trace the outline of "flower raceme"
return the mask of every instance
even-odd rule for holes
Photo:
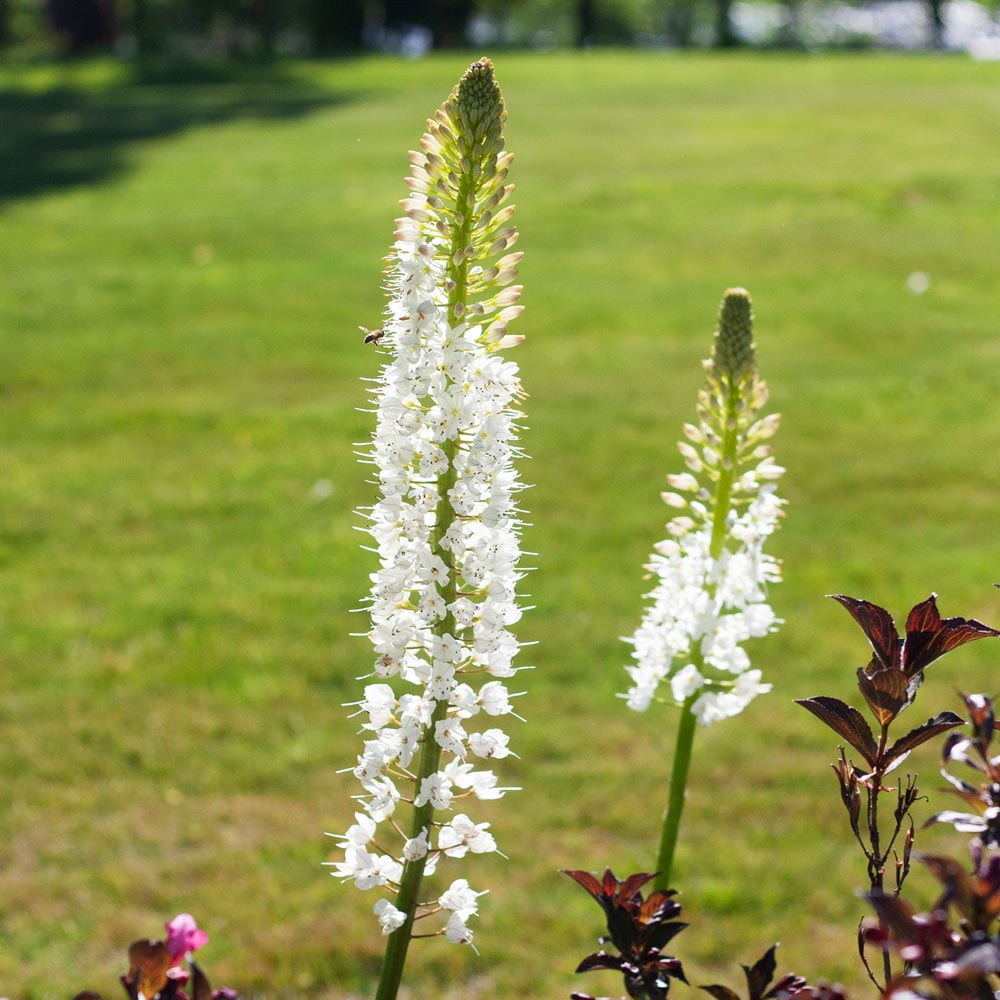
[[[379,560],[368,599],[375,664],[357,709],[365,742],[353,771],[362,786],[355,824],[337,839],[344,858],[333,865],[335,876],[384,893],[373,907],[383,934],[410,939],[414,919],[440,913],[445,924],[436,931],[457,944],[472,942],[467,922],[476,912],[479,893],[455,878],[434,898],[423,900],[420,882],[442,862],[498,850],[488,825],[469,817],[474,801],[501,798],[506,791],[489,765],[512,754],[500,722],[514,712],[507,686],[520,645],[510,628],[522,615],[517,599],[520,520],[514,497],[521,487],[512,462],[518,455],[518,403],[522,395],[517,366],[500,353],[523,339],[507,333],[507,324],[518,315],[517,254],[508,252],[516,239],[506,179],[511,159],[502,141],[506,112],[489,60],[474,63],[428,125],[417,152],[410,153],[409,197],[403,201],[387,274],[388,308],[376,345],[390,355],[375,384],[376,431],[364,457],[376,466],[380,496],[366,518]],[[399,816],[409,810],[408,826]]]
[[[758,416],[767,399],[767,384],[758,378],[749,297],[743,289],[728,290],[721,307],[713,357],[705,363],[708,377],[697,403],[698,424],[683,427],[687,440],[678,445],[688,471],[667,477],[672,490],[661,495],[667,505],[680,511],[667,525],[667,538],[656,545],[646,569],[656,581],[640,626],[629,639],[635,662],[626,669],[633,683],[626,696],[630,708],[644,712],[655,698],[661,682],[668,681],[674,702],[688,705],[703,725],[737,714],[758,694],[770,690],[740,644],[773,631],[779,622],[765,599],[767,584],[780,579],[779,562],[763,552],[763,543],[776,528],[783,503],[775,494],[775,482],[785,470],[774,463],[768,441],[778,427],[779,415]]]

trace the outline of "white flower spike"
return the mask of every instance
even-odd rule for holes
[[[668,681],[672,699],[679,705],[689,704],[703,726],[740,713],[756,695],[769,691],[741,644],[774,631],[779,622],[767,602],[767,585],[780,579],[779,562],[763,552],[763,544],[777,527],[783,503],[775,494],[775,483],[784,470],[774,463],[767,441],[778,427],[778,416],[758,417],[767,397],[766,385],[757,375],[749,296],[740,288],[725,293],[713,358],[706,362],[708,380],[698,399],[698,426],[685,425],[687,440],[678,447],[689,471],[667,477],[672,491],[663,495],[668,506],[680,511],[667,525],[667,538],[656,545],[646,568],[657,583],[647,596],[648,604],[640,625],[628,641],[634,648],[634,663],[626,669],[633,684],[626,695],[628,707],[643,712],[659,695],[660,682]]]
[[[475,62],[428,125],[417,152],[410,153],[409,196],[403,200],[387,271],[388,307],[378,334],[365,339],[388,357],[373,390],[377,423],[366,457],[375,467],[379,498],[366,517],[379,561],[368,599],[373,654],[372,680],[355,706],[365,743],[353,771],[362,786],[356,823],[339,840],[346,856],[334,865],[334,876],[395,894],[374,907],[382,932],[389,936],[379,996],[395,994],[414,920],[445,912],[435,933],[457,943],[472,943],[466,923],[476,912],[477,893],[461,878],[437,900],[422,903],[422,880],[441,863],[498,850],[488,826],[451,809],[505,794],[483,762],[514,755],[497,720],[512,713],[507,685],[520,644],[508,628],[521,617],[517,601],[520,519],[514,498],[521,487],[515,469],[522,392],[517,366],[501,353],[522,340],[506,331],[520,312],[514,240],[507,176],[512,157],[504,149],[505,109],[490,61]]]

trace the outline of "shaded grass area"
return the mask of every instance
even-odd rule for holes
[[[367,897],[326,877],[324,832],[350,825],[357,733],[342,703],[356,699],[369,661],[356,608],[372,568],[353,510],[374,498],[353,452],[371,428],[363,382],[380,364],[356,328],[376,324],[382,305],[379,281],[409,149],[468,61],[456,55],[407,64],[383,60],[287,65],[272,79],[132,82],[107,63],[0,75],[0,274],[0,791],[0,992],[15,999],[66,996],[87,985],[112,995],[127,943],[186,909],[213,935],[203,959],[212,979],[273,997],[370,993],[382,952]],[[852,697],[854,668],[868,658],[861,633],[824,594],[840,590],[904,611],[936,588],[943,612],[997,621],[997,365],[1000,67],[938,58],[828,58],[594,53],[496,58],[508,105],[526,288],[518,358],[528,392],[527,547],[536,553],[521,638],[534,640],[514,742],[521,757],[502,772],[524,791],[483,812],[509,859],[478,860],[461,873],[489,890],[477,938],[480,956],[430,941],[412,949],[412,996],[565,995],[573,988],[612,991],[611,981],[575,981],[571,971],[601,930],[596,907],[556,869],[651,866],[674,733],[669,714],[629,715],[616,698],[644,587],[641,567],[669,512],[658,501],[682,422],[690,418],[722,290],[739,283],[754,294],[761,365],[785,424],[775,443],[790,507],[776,546],[787,576],[773,598],[785,628],[751,653],[776,689],[735,721],[699,732],[676,874],[690,928],[676,942],[692,982],[731,982],[776,939],[781,967],[846,981],[865,996],[853,945],[863,873],[840,813],[829,736],[790,700],[817,694]],[[953,688],[994,691],[997,651],[981,642],[930,671],[919,717],[954,705]],[[912,271],[930,276],[926,294],[906,290]],[[932,750],[914,764],[936,788]],[[945,831],[931,831],[925,846],[956,846]]]
[[[0,85],[0,198],[7,200],[38,194],[51,189],[104,181],[127,169],[133,145],[172,135],[184,130],[242,118],[279,120],[301,116],[319,108],[361,96],[320,88],[277,67],[192,67],[184,75],[98,62],[82,68],[71,65],[8,72]]]

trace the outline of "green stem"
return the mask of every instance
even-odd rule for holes
[[[655,883],[656,889],[668,889],[684,804],[696,725],[696,718],[692,709],[696,695],[687,699],[682,708],[678,731],[670,783],[668,806],[665,814],[656,869],[658,873]]]
[[[697,697],[697,693],[687,699],[682,707],[671,774],[668,803],[664,817],[656,869],[658,874],[654,884],[657,889],[668,889],[685,800],[696,725],[693,704]],[[737,388],[729,381],[725,407],[725,431],[722,447],[722,462],[714,502],[710,557],[716,561],[722,554],[727,531],[727,520],[731,499],[738,439],[736,412]],[[703,668],[700,649],[693,649],[691,655],[692,661],[700,673]]]
[[[375,1000],[396,1000],[402,977],[420,898],[420,890],[427,860],[427,855],[417,860],[405,862],[395,905],[405,916],[405,922],[388,937]],[[455,467],[456,441],[445,441],[442,446],[447,458],[447,467],[437,482],[438,499],[432,543],[433,552],[448,566],[448,582],[442,595],[449,608],[457,597],[456,569],[451,551],[442,545],[442,540],[455,515],[448,496],[458,479]],[[436,772],[440,766],[441,748],[435,738],[436,723],[447,718],[448,703],[447,699],[436,702],[431,721],[422,733],[415,788],[419,792],[422,781]],[[452,286],[448,306],[448,322],[455,325],[467,300],[468,262],[464,260],[457,264],[451,261],[448,272]],[[413,808],[410,837],[417,838],[425,828],[429,833],[434,817],[434,807],[428,802]],[[466,219],[454,227],[451,235],[453,248],[465,246],[469,236],[470,222]],[[438,635],[455,634],[456,628],[453,616],[449,611],[434,629]],[[473,187],[472,178],[463,176],[459,200],[464,203]]]
[[[714,500],[712,534],[710,545],[710,557],[716,561],[721,556],[727,532],[727,518],[729,513],[735,470],[735,459],[738,441],[736,414],[737,391],[731,380],[727,380],[729,390],[725,407],[726,427],[722,447],[722,462]]]
[[[426,855],[418,860],[405,862],[395,905],[406,917],[405,922],[388,937],[377,993],[376,1000],[395,1000],[399,989],[420,897],[420,890],[427,859]],[[438,480],[438,503],[432,547],[434,551],[448,566],[449,576],[444,596],[450,606],[457,596],[456,571],[452,554],[440,544],[453,515],[448,498],[449,490],[455,485],[456,475],[454,464],[455,442],[445,442],[444,449],[448,457],[448,466]],[[435,738],[436,724],[447,717],[448,700],[436,702],[430,723],[423,729],[414,790],[419,792],[422,782],[439,769],[442,749]],[[410,832],[411,839],[417,838],[425,829],[429,831],[434,815],[434,806],[429,801],[413,808]],[[449,611],[434,630],[440,635],[455,632],[454,616]]]
[[[417,860],[405,862],[395,906],[407,916],[404,924],[389,935],[382,965],[376,1000],[395,1000],[400,985],[415,918],[427,856]],[[437,703],[430,725],[424,730],[419,760],[416,786],[418,790],[422,779],[437,771],[442,750],[434,738],[434,724],[446,716],[448,704],[443,701]],[[412,810],[411,837],[417,837],[423,829],[429,828],[434,812],[433,806],[428,802]]]

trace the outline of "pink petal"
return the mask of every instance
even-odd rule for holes
[[[168,950],[175,959],[180,957],[199,948],[208,941],[208,935],[198,927],[192,915],[187,913],[181,913],[165,924],[167,935],[166,946]]]

